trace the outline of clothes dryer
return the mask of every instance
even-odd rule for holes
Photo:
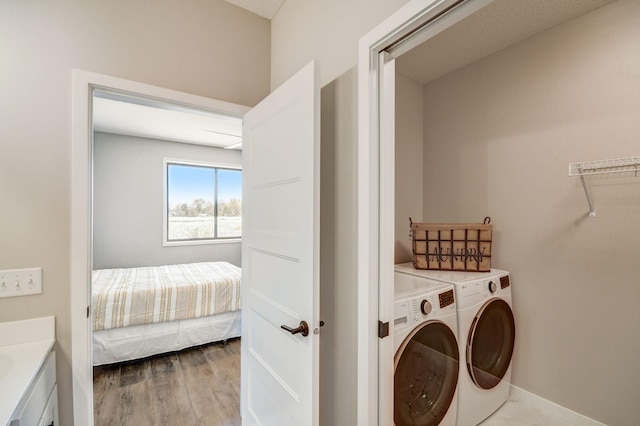
[[[452,426],[456,424],[457,414],[457,388],[459,372],[459,346],[457,338],[457,321],[455,293],[452,285],[402,273],[395,273],[394,324],[394,425],[399,426]]]
[[[510,387],[512,358],[515,340],[515,323],[512,308],[511,285],[510,274],[506,271],[493,269],[489,272],[465,272],[422,270],[415,269],[411,263],[396,265],[395,271],[454,285],[457,306],[459,350],[461,359],[458,389],[458,411],[457,420],[459,426],[475,426],[495,412],[508,398]]]

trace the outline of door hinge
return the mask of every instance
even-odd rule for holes
[[[378,324],[378,336],[379,338],[383,338],[389,336],[389,322],[385,322],[379,321]]]
[[[91,317],[90,316],[90,307],[88,304],[87,309],[87,318]]]

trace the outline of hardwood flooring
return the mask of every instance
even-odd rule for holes
[[[223,343],[218,342],[177,352],[124,363],[94,367],[94,426],[145,426],[149,425],[214,426],[241,426],[240,411],[240,338]]]

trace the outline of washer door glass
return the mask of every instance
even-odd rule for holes
[[[515,339],[515,324],[512,311],[508,304],[502,299],[494,299],[483,306],[478,312],[471,326],[467,347],[467,369],[474,383],[481,388],[490,389],[496,386],[502,379],[508,370],[512,357]]]
[[[407,338],[398,351],[395,358],[394,393],[394,418],[396,426],[417,426],[438,425],[447,413],[455,394],[459,371],[459,355],[456,337],[448,326],[440,322],[428,322],[417,328]]]

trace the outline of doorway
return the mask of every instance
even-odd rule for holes
[[[190,110],[241,118],[249,108],[242,106],[130,81],[74,69],[74,83],[72,163],[72,286],[73,290],[72,295],[72,341],[74,373],[74,417],[78,423],[93,424],[93,365],[91,349],[92,333],[89,320],[91,301],[90,287],[93,258],[93,159],[94,151],[93,128],[93,101],[95,92],[99,91],[160,104],[170,105],[174,108]]]
[[[161,421],[195,423],[203,417],[212,424],[239,424],[240,336],[239,294],[233,299],[233,290],[239,290],[241,219],[241,180],[242,154],[237,148],[241,142],[242,119],[214,114],[95,91],[93,99],[93,149],[92,306],[94,385],[94,425],[110,425],[115,417],[120,424],[156,424]],[[216,290],[211,297],[194,311],[184,314],[177,310],[179,296],[187,287],[197,294],[207,295],[205,288],[213,285]],[[228,286],[217,281],[218,274],[237,273]],[[230,288],[232,304],[218,304]],[[132,303],[120,303],[123,297]]]

